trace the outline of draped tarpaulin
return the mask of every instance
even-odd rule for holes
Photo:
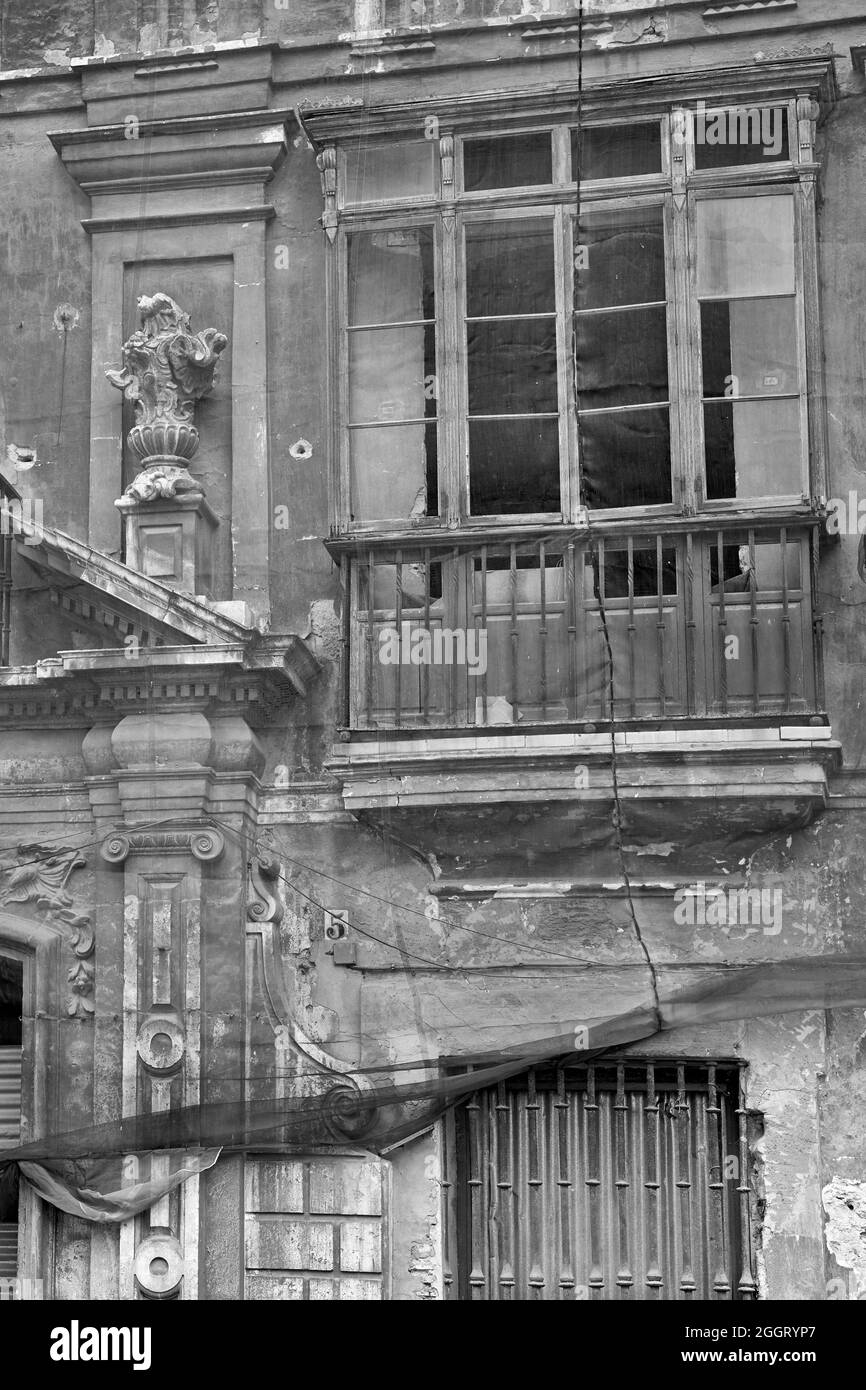
[[[680,988],[654,983],[647,971],[646,1003],[621,1013],[613,989],[604,1009],[595,1004],[592,1017],[581,1016],[580,989],[575,989],[573,1017],[539,1040],[537,1023],[514,1021],[514,1046],[494,1054],[448,1059],[447,1069],[436,1059],[361,1068],[348,1075],[310,1073],[295,1084],[306,1093],[270,1101],[205,1103],[166,1112],[137,1115],[71,1132],[52,1135],[3,1152],[3,1168],[16,1163],[44,1199],[63,1210],[96,1222],[125,1221],[194,1174],[213,1166],[222,1150],[237,1152],[279,1145],[296,1152],[342,1141],[378,1153],[424,1128],[462,1097],[536,1065],[565,1058],[592,1060],[606,1052],[678,1028],[817,1009],[866,1006],[866,957],[835,956],[739,966],[722,964],[701,969],[700,979]],[[150,1161],[155,1154],[170,1155],[158,1165],[158,1176],[138,1177],[140,1171],[150,1174]],[[586,1032],[575,1038],[577,1019]]]

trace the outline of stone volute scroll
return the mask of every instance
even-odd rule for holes
[[[126,439],[129,447],[142,467],[116,504],[125,519],[127,565],[180,591],[209,596],[211,584],[211,543],[217,520],[206,501],[203,486],[189,473],[189,464],[198,449],[200,434],[195,422],[196,404],[213,390],[220,358],[228,343],[227,335],[212,327],[193,333],[189,316],[167,293],[159,292],[138,298],[141,327],[123,344],[121,369],[106,368],[106,378],[135,406],[135,422]]]

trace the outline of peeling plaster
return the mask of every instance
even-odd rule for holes
[[[852,1298],[866,1300],[866,1182],[834,1178],[822,1189],[822,1202],[827,1218],[825,1237],[828,1250],[835,1258],[838,1264],[852,1273]]]
[[[312,638],[317,655],[322,655],[333,661],[339,661],[342,650],[342,632],[340,620],[336,612],[333,600],[317,600],[310,605],[309,630],[306,636]]]

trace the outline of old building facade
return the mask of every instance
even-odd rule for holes
[[[866,282],[866,25],[855,1],[787,0],[561,0],[209,0],[63,4],[5,5],[0,40],[2,578],[0,599],[0,1145],[36,1147],[0,1180],[0,1273],[57,1299],[853,1299],[866,1296],[866,984],[862,682],[866,564],[859,529],[866,437],[863,287]],[[80,1158],[114,1164],[101,1216],[51,1166],[81,1135]]]

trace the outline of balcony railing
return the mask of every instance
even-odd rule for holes
[[[572,722],[816,713],[823,706],[819,625],[813,601],[817,538],[814,523],[716,527],[648,526],[638,534],[574,536],[487,541],[451,536],[444,542],[363,545],[342,561],[349,596],[347,625],[348,669],[347,726],[358,729],[510,726]]]

